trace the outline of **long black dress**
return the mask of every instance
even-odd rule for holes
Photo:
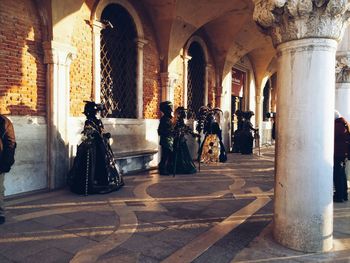
[[[110,135],[102,133],[103,129],[103,125],[101,121],[96,118],[88,118],[85,122],[83,133],[83,138],[82,143],[78,146],[76,155],[73,166],[68,175],[68,183],[72,192],[79,194],[85,194],[106,193],[117,190],[124,185],[122,175],[115,161],[108,139]]]
[[[176,164],[176,168],[172,171],[178,174],[190,174],[198,172],[193,161],[187,145],[187,141],[185,137],[186,134],[193,134],[192,130],[185,124],[183,119],[179,118],[177,121],[174,128],[175,137],[174,140],[174,161]]]

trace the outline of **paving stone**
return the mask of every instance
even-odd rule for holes
[[[14,261],[12,261],[4,256],[0,254],[0,262],[3,263],[14,263]]]
[[[147,237],[153,236],[155,234],[160,232],[165,229],[166,229],[166,227],[156,224],[154,224],[147,222],[138,221],[138,225],[136,231],[136,233],[144,236]]]
[[[112,262],[110,263],[117,262],[138,262],[138,258],[140,257],[140,252],[134,252],[130,250],[120,247],[117,248],[112,250],[107,253],[98,259],[98,262],[102,262],[107,263]]]
[[[153,258],[160,260],[165,258],[169,255],[173,253],[177,248],[168,244],[165,242],[159,241],[152,238],[144,237],[138,234],[134,235],[120,246],[122,247],[132,251],[141,253],[145,256]]]
[[[1,255],[7,258],[16,262],[25,262],[25,259],[29,256],[37,253],[43,250],[50,248],[52,246],[48,243],[50,242],[40,241],[33,241],[29,242],[13,242],[9,244],[1,244]]]
[[[98,243],[97,241],[94,241],[90,239],[81,237],[76,237],[74,238],[69,238],[58,240],[55,241],[53,245],[54,247],[62,250],[69,253],[74,254],[75,254],[84,248],[90,245]]]
[[[48,248],[43,250],[42,250],[25,258],[20,262],[31,263],[36,263],[40,262],[51,263],[56,263],[69,262],[73,255],[62,250],[55,248]]]
[[[115,226],[110,224],[111,225],[95,225],[93,226],[89,224],[84,221],[75,221],[75,222],[67,224],[63,226],[59,227],[60,230],[77,236],[79,237],[83,237],[94,241],[101,241],[105,239],[111,234],[115,231]]]
[[[71,219],[63,216],[61,215],[54,215],[56,214],[52,215],[40,217],[33,219],[33,221],[37,222],[44,225],[51,227],[57,227],[70,223],[74,222],[75,221]]]
[[[196,235],[187,232],[172,228],[168,228],[151,237],[153,238],[152,239],[167,243],[172,246],[179,248],[183,247],[185,245],[196,237]]]

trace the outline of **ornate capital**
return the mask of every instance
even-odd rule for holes
[[[178,80],[179,77],[178,74],[169,72],[162,72],[160,73],[161,79],[161,81],[164,87],[170,87],[170,88],[174,86]]]
[[[336,76],[336,82],[339,83],[350,83],[350,52],[337,52],[336,59],[336,70],[335,68]]]
[[[77,52],[75,48],[70,45],[53,41],[43,42],[44,56],[44,63],[47,64],[55,64],[60,65],[69,66],[70,64],[76,57]]]
[[[255,3],[253,18],[272,38],[275,45],[292,40],[307,38],[326,38],[338,40],[341,39],[343,31],[346,28],[349,16],[349,7],[348,0],[253,0]]]
[[[137,45],[138,49],[142,49],[144,46],[144,45],[148,44],[148,40],[141,38],[137,38],[135,41]]]

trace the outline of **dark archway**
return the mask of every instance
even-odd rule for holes
[[[137,33],[135,24],[131,16],[125,8],[116,4],[111,4],[106,7],[102,13],[101,20],[105,23],[106,27],[101,33],[101,100],[106,106],[109,111],[107,117],[126,118],[137,118],[137,103],[136,82],[137,78],[136,74],[137,66],[137,45],[136,43]]]
[[[205,79],[205,58],[204,53],[202,48],[198,42],[192,42],[188,50],[188,55],[192,58],[188,62],[188,67],[187,90],[187,108],[195,112],[198,112],[199,108],[204,105]]]

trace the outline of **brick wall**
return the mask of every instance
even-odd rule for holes
[[[183,60],[179,54],[175,61],[176,73],[178,76],[178,78],[174,88],[174,109],[175,109],[180,106],[184,106],[186,109],[187,105],[184,105],[184,100],[183,95],[184,91],[183,74]]]
[[[92,100],[92,36],[91,27],[85,22],[86,18],[88,21],[90,17],[90,9],[86,5],[82,5],[81,9],[76,14],[74,28],[72,38],[72,44],[77,50],[77,57],[73,61],[71,65],[70,72],[70,114],[73,116],[81,116],[84,108],[84,100]]]
[[[24,1],[18,0],[1,0],[0,7],[0,109],[0,113],[15,115],[30,115],[45,116],[46,112],[46,94],[45,90],[46,82],[46,67],[43,62],[43,53],[42,44],[43,40],[42,33],[42,28],[36,6],[31,0]]]
[[[215,87],[215,75],[213,67],[210,67],[209,71],[208,72],[208,103],[211,103],[213,107],[217,107],[215,99],[216,94]]]
[[[154,36],[151,30],[151,28],[148,24],[144,18],[143,26],[145,37],[148,42],[144,47],[144,65],[143,70],[144,74],[143,79],[143,110],[145,119],[155,119],[160,118],[159,105],[161,98],[160,70],[159,60],[159,56]]]

